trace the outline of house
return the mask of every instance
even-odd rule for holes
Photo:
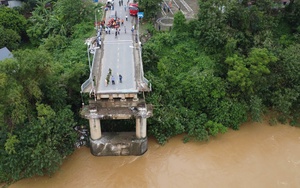
[[[8,1],[6,0],[0,0],[0,5],[8,6]]]
[[[5,47],[3,48],[1,48],[0,51],[0,61],[1,61],[8,58],[13,58],[13,56],[11,52]]]
[[[2,5],[7,6],[11,8],[16,7],[21,7],[22,6],[22,2],[17,0],[0,0],[0,5]]]

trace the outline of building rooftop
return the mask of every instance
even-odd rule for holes
[[[0,49],[0,61],[1,61],[7,58],[13,58],[13,56],[11,52],[5,47],[4,47]]]

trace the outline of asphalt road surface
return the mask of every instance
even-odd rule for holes
[[[102,33],[106,35],[105,36],[102,42],[103,54],[101,61],[101,73],[99,82],[97,89],[97,93],[126,93],[137,92],[136,80],[135,79],[134,60],[133,51],[136,50],[133,46],[133,36],[131,31],[132,25],[132,18],[129,14],[128,6],[126,8],[126,12],[124,6],[119,6],[118,0],[115,0],[115,5],[114,9],[117,13],[117,17],[124,20],[124,25],[120,26],[121,31],[119,35],[115,36],[115,30],[111,30],[110,34]],[[112,71],[112,75],[115,80],[115,85],[112,85],[112,77],[110,77],[109,85],[106,85],[105,80],[109,72],[110,68]],[[110,15],[112,10],[108,10],[106,14],[106,23],[108,23]],[[122,83],[119,82],[119,74],[123,75],[122,76]],[[127,22],[125,18],[126,14],[129,17]],[[124,5],[128,1],[124,0]],[[124,26],[126,27],[126,32],[125,34]]]

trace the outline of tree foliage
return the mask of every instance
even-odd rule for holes
[[[0,40],[0,48],[5,47],[6,47],[11,50],[16,50],[19,45],[21,41],[21,37],[26,37],[26,32],[25,34],[26,29],[27,21],[24,16],[20,14],[15,10],[4,6],[0,6],[0,31],[1,35]]]
[[[51,7],[47,7],[45,2],[39,1],[37,6],[33,12],[33,16],[30,18],[31,26],[28,31],[36,48],[32,49],[17,50],[13,52],[14,58],[2,60],[0,64],[0,153],[0,182],[11,182],[23,178],[38,175],[53,174],[59,167],[65,157],[74,151],[74,143],[77,135],[72,127],[80,123],[86,123],[77,114],[81,104],[80,97],[80,85],[87,76],[88,65],[86,54],[86,46],[83,41],[94,32],[93,23],[93,15],[87,17],[86,13],[90,12],[93,8],[92,4],[82,2],[80,11],[84,9],[81,20],[73,20],[73,25],[68,29],[66,33],[60,32],[63,27],[61,20],[68,23],[68,18],[62,19],[56,10]],[[9,37],[14,38],[13,32],[8,36],[9,31],[13,31],[8,28],[5,32],[5,38],[1,38],[0,41],[4,41]],[[0,25],[1,32],[4,28]],[[85,10],[83,6],[87,6]]]
[[[264,74],[270,74],[270,70],[269,70],[267,65],[271,62],[275,62],[277,59],[274,55],[270,54],[267,49],[261,49],[256,48],[252,49],[248,57],[246,58],[235,55],[232,57],[228,57],[225,62],[229,64],[230,67],[228,73],[228,81],[238,86],[242,92],[248,92],[252,93],[256,91],[257,91],[257,89],[253,87],[258,85],[256,84],[259,83],[261,79]]]
[[[1,129],[1,134],[5,135],[3,140],[0,141],[1,159],[0,180],[8,182],[35,175],[51,174],[59,167],[64,157],[72,152],[75,134],[72,129],[75,124],[74,119],[74,115],[70,107],[64,102],[57,104],[57,101],[61,101],[59,97],[66,97],[64,90],[60,88],[58,82],[53,82],[56,76],[53,71],[55,68],[50,54],[45,51],[37,49],[38,50],[25,50],[14,52],[14,59],[7,59],[0,63],[0,67],[2,80],[1,85],[1,104],[2,108],[0,113],[3,120],[0,125]],[[51,91],[56,91],[56,98],[53,98]]]
[[[206,140],[211,136],[224,132],[226,128],[239,129],[240,124],[248,120],[261,121],[264,113],[269,110],[276,111],[280,121],[285,123],[289,119],[295,124],[299,123],[299,71],[298,65],[299,37],[287,23],[282,20],[294,15],[289,21],[297,26],[297,10],[293,7],[294,1],[288,6],[274,9],[274,1],[256,1],[249,5],[247,1],[226,1],[207,0],[199,2],[200,9],[197,20],[187,22],[181,13],[175,14],[172,32],[157,32],[143,47],[143,61],[153,87],[153,92],[148,99],[155,106],[154,117],[149,120],[149,132],[157,138],[159,142],[163,143],[174,134],[186,133],[185,142],[191,139],[200,140]]]
[[[6,29],[10,29],[15,31],[20,35],[22,35],[25,30],[27,22],[24,16],[19,14],[18,12],[13,9],[4,6],[0,6],[0,25],[4,27]]]
[[[291,27],[293,31],[297,31],[299,34],[300,30],[300,2],[296,0],[292,0],[288,6],[287,5],[286,11],[284,16],[286,21],[290,24],[290,28]]]
[[[143,18],[147,20],[148,20],[152,18],[155,18],[160,8],[160,5],[161,1],[159,0],[139,0],[137,1],[139,4],[139,10],[140,12],[144,12],[145,17]]]
[[[0,47],[6,47],[11,50],[13,50],[17,49],[20,43],[21,39],[20,35],[15,31],[11,29],[6,29],[2,26],[0,24],[0,31],[1,35],[0,42]]]
[[[52,7],[46,6],[49,1],[40,0],[32,13],[32,15],[29,20],[30,27],[26,30],[29,36],[32,43],[37,45],[41,44],[42,40],[51,36],[59,35],[69,37],[74,33],[76,28],[75,26],[84,22],[85,21],[89,22],[92,26],[91,18],[94,13],[93,9],[93,5],[88,1],[76,1],[76,2],[68,0],[61,0],[53,3]]]
[[[190,40],[186,43],[176,39],[181,36],[187,34],[180,32],[179,33],[173,32],[170,36],[171,40],[165,44],[166,34],[162,33],[152,39],[155,43],[156,48],[152,48],[152,43],[147,43],[144,48],[144,54],[157,54],[161,57],[157,63],[153,62],[153,70],[157,70],[155,75],[152,73],[148,75],[154,87],[154,93],[149,97],[149,101],[158,107],[154,110],[155,115],[148,123],[160,126],[149,126],[149,133],[154,135],[160,143],[163,143],[172,136],[183,133],[188,133],[185,141],[192,139],[199,140],[207,140],[210,135],[215,135],[220,132],[223,132],[227,129],[220,122],[212,121],[213,115],[213,109],[225,95],[225,89],[221,79],[214,75],[214,62],[207,56],[200,53],[197,49],[197,45],[195,40]],[[164,43],[164,50],[162,51],[160,47]],[[174,35],[178,36],[173,40]]]

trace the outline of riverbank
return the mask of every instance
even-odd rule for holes
[[[160,187],[164,188],[183,187],[191,188],[198,187],[228,187],[232,188],[237,187],[298,187],[300,184],[300,129],[296,127],[292,127],[288,125],[280,125],[270,126],[265,123],[245,123],[239,131],[230,130],[225,134],[219,135],[207,142],[190,142],[186,144],[182,143],[183,134],[173,138],[164,146],[159,145],[153,138],[149,138],[149,150],[142,156],[100,157],[92,156],[88,148],[82,148],[66,159],[60,170],[50,178],[48,177],[38,177],[22,180],[10,186],[9,188],[37,188],[41,187],[46,188],[59,187],[70,188],[85,187],[89,188],[98,187]]]

